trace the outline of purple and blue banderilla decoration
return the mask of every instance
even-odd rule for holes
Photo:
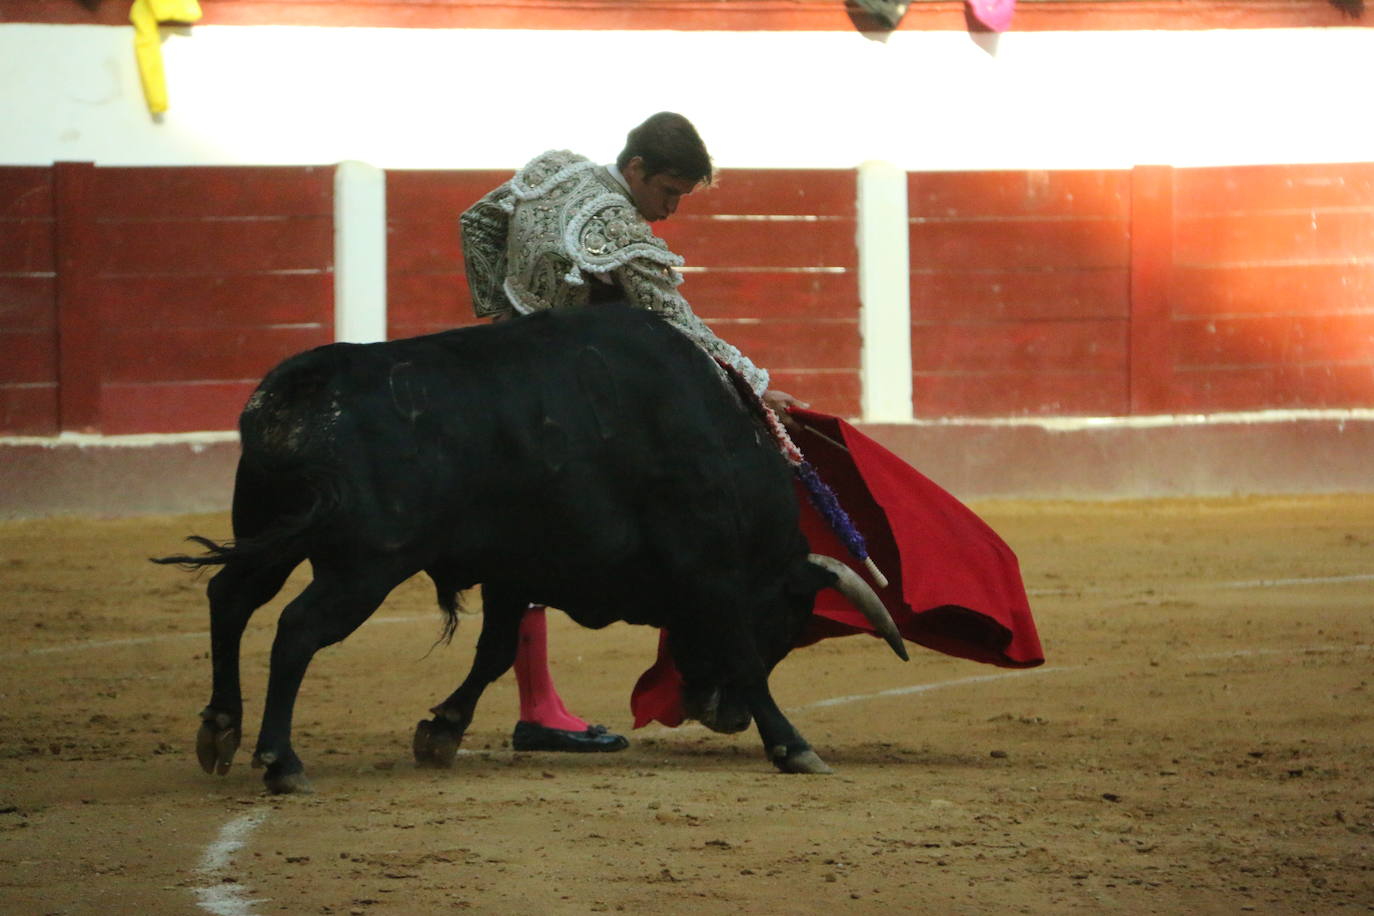
[[[834,492],[823,480],[792,439],[773,410],[768,407],[733,367],[717,359],[741,395],[768,429],[780,451],[805,489],[812,505],[839,539],[856,559],[860,560],[879,588],[888,586],[888,581],[870,557],[865,539],[855,526]]]

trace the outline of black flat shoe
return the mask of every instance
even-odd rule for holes
[[[516,723],[511,743],[515,751],[546,751],[587,753],[594,752],[613,752],[625,749],[629,743],[623,735],[609,733],[604,725],[589,726],[585,731],[576,731],[556,729],[521,720]]]

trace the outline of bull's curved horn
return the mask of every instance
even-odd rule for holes
[[[898,656],[905,661],[909,660],[901,635],[886,608],[871,587],[851,568],[833,557],[814,553],[807,556],[810,562],[836,575],[838,579],[834,587],[862,612]]]

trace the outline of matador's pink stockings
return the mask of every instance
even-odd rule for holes
[[[519,632],[519,643],[514,667],[519,691],[520,720],[551,728],[580,732],[588,729],[588,723],[567,710],[555,688],[548,668],[546,611],[543,605],[531,605],[522,620]]]

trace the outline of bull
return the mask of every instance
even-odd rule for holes
[[[304,766],[290,742],[293,707],[308,664],[319,649],[343,640],[367,619],[397,585],[423,570],[432,581],[451,636],[461,591],[481,584],[483,622],[470,672],[415,730],[414,755],[420,765],[450,766],[484,688],[513,665],[520,617],[531,602],[557,607],[590,629],[621,621],[666,629],[688,714],[718,731],[738,731],[755,722],[768,759],[783,773],[824,773],[830,770],[781,711],[768,690],[769,672],[799,641],[819,590],[834,586],[864,612],[900,657],[907,658],[897,628],[871,587],[840,561],[808,552],[788,465],[744,398],[712,359],[661,319],[641,310],[599,305],[379,344],[330,344],[291,357],[270,372],[250,397],[240,417],[241,450],[232,500],[232,540],[221,543],[192,534],[206,553],[156,558],[156,562],[220,568],[208,583],[213,684],[195,744],[205,772],[227,773],[243,730],[239,659],[242,632],[254,611],[277,594],[297,565],[309,560],[313,579],[281,612],[271,652],[267,694],[253,761],[272,793],[309,792]]]

